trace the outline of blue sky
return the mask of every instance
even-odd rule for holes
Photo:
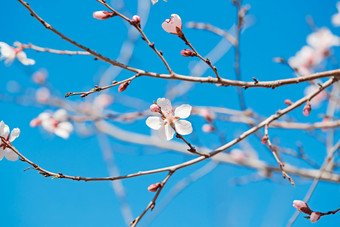
[[[8,68],[0,61],[0,94],[1,108],[0,119],[12,128],[19,127],[22,135],[12,144],[23,154],[43,167],[52,171],[73,175],[100,177],[109,175],[94,127],[91,136],[82,136],[74,132],[68,141],[28,125],[39,113],[52,108],[25,102],[24,106],[10,100],[4,101],[6,97],[30,97],[39,86],[32,82],[31,75],[42,67],[48,71],[48,82],[54,86],[55,95],[62,99],[66,92],[87,90],[99,83],[100,77],[110,65],[87,56],[64,56],[25,50],[28,56],[36,60],[36,65],[26,67],[16,61]],[[257,174],[255,170],[220,163],[214,170],[186,188],[152,219],[152,213],[147,213],[140,226],[285,226],[295,210],[292,206],[292,200],[303,199],[312,181],[293,176],[297,184],[294,188],[277,173],[272,181],[267,179],[240,186],[232,184],[236,178]],[[111,187],[111,182],[79,182],[44,178],[34,170],[22,171],[30,166],[24,163],[1,160],[0,165],[0,226],[125,226],[120,210],[119,202]],[[249,13],[254,24],[243,32],[240,40],[242,80],[251,81],[254,76],[260,80],[273,80],[293,77],[291,70],[284,66],[273,62],[271,58],[279,56],[286,58],[294,55],[306,42],[306,36],[312,32],[305,19],[310,14],[318,27],[328,27],[335,35],[340,35],[340,28],[332,27],[331,16],[336,13],[336,1],[329,0],[323,1],[279,1],[264,0],[243,2],[251,6]],[[78,42],[114,59],[119,56],[121,45],[127,37],[128,26],[118,17],[103,21],[92,18],[93,11],[106,9],[95,1],[48,1],[30,0],[30,5],[38,14],[54,27]],[[191,66],[199,60],[180,56],[180,51],[187,46],[177,36],[165,33],[160,24],[173,13],[180,15],[184,24],[190,21],[205,22],[227,30],[235,23],[235,8],[230,1],[192,1],[170,0],[151,6],[147,23],[143,29],[151,41],[160,49],[175,72],[188,76]],[[0,18],[1,24],[0,41],[11,44],[15,41],[58,49],[79,50],[46,29],[17,1],[0,1]],[[121,173],[125,174],[177,164],[192,159],[192,156],[148,146],[141,146],[122,142],[106,136],[114,154],[115,162]],[[119,94],[116,87],[106,92],[114,97],[114,103],[107,109],[120,112],[145,110],[157,98],[164,97],[168,89],[180,82],[143,77],[134,80],[125,92]],[[259,88],[248,89],[244,92],[247,105],[258,114],[269,116],[284,107],[283,100],[287,98],[295,100],[303,96],[303,91],[307,84],[300,84],[281,87],[274,90]],[[194,106],[213,106],[240,109],[235,87],[218,87],[207,84],[195,84],[188,93],[172,101],[177,105],[188,103]],[[150,184],[160,181],[165,177],[164,173],[122,180],[134,218],[138,216],[154,196],[146,189]],[[314,138],[301,131],[273,129],[272,134],[282,146],[295,150],[297,141],[302,143],[306,153],[320,165],[325,155],[325,146]],[[320,183],[312,197],[310,206],[321,211],[336,210],[340,205],[340,189],[337,183]],[[160,60],[144,41],[138,38],[129,65],[150,71],[166,73],[166,69]],[[190,29],[184,26],[183,30],[186,36],[199,52],[206,55],[222,38],[204,31]],[[188,119],[194,124],[195,134],[186,137],[195,144],[212,148],[221,145],[217,136],[204,134],[200,129],[204,121],[197,117],[193,116]],[[234,79],[234,51],[232,47],[216,64],[221,76]],[[208,162],[204,162],[176,172],[160,195],[158,205],[176,183]],[[246,125],[224,122],[217,122],[218,127],[225,133],[227,142],[247,129]],[[325,113],[326,103],[314,110],[308,118],[301,115],[302,107],[288,115],[301,122],[321,121],[320,114]],[[260,158],[276,166],[275,161],[255,137],[251,136],[248,141],[257,150]],[[125,129],[149,135],[150,131],[143,119],[136,122],[116,125]],[[339,214],[321,218],[314,226],[336,226],[340,219]],[[122,12],[129,17],[137,13],[137,1],[125,1],[126,5]],[[69,97],[66,101],[78,103],[92,100],[99,94],[93,94],[83,99],[77,96]],[[7,91],[8,81],[16,81],[20,89],[16,92]],[[294,226],[310,226],[310,222],[300,216]],[[127,71],[122,71],[116,79],[121,80],[134,75]],[[293,164],[304,166],[300,161],[287,157]],[[334,48],[334,57],[339,59],[339,48]],[[131,103],[130,97],[140,100],[137,105]],[[209,69],[203,76],[214,76]],[[329,63],[325,69],[334,69]],[[151,4],[146,0],[140,4]],[[340,137],[336,133],[335,142]]]

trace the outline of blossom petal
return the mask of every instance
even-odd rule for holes
[[[152,4],[156,4],[158,1],[159,0],[151,0]]]
[[[64,139],[68,139],[69,137],[70,132],[69,134],[69,132],[61,128],[56,128],[54,132],[56,135]]]
[[[175,133],[174,129],[168,124],[164,125],[166,126],[160,128],[159,131],[159,137],[160,135],[161,139],[163,139],[168,141],[172,139]]]
[[[59,129],[59,128],[66,131],[70,133],[73,131],[73,125],[69,122],[61,122],[60,124],[59,122],[57,129]]]
[[[12,161],[17,161],[18,159],[18,155],[10,149],[8,148],[7,147],[4,151],[4,154],[7,160]]]
[[[1,148],[0,149],[0,162],[2,160],[5,154],[4,150]]]
[[[53,118],[58,121],[66,121],[67,119],[67,113],[65,109],[60,109],[58,110],[53,114]]]
[[[176,108],[174,113],[175,117],[184,118],[186,118],[190,116],[192,108],[191,106],[187,104],[184,104]]]
[[[180,120],[175,122],[175,128],[178,133],[182,135],[186,135],[190,134],[193,130],[192,126],[190,122],[185,120]]]
[[[155,130],[159,130],[161,127],[162,126],[164,125],[164,121],[159,117],[153,116],[149,117],[148,117],[146,121],[147,126],[148,126],[153,129]]]
[[[14,59],[15,57],[15,53],[14,48],[10,46],[6,43],[2,42],[0,42],[0,54],[1,52],[0,60],[5,59],[6,59],[5,62],[7,65],[11,63]]]
[[[171,103],[169,99],[163,98],[158,98],[157,101],[157,105],[160,106],[162,112],[167,118],[173,115],[172,112],[173,112]]]
[[[0,124],[1,124],[0,127],[0,136],[5,138],[6,140],[7,138],[7,137],[9,134],[9,127],[2,121]]]
[[[49,118],[44,120],[43,120],[41,125],[42,125],[43,128],[47,131],[53,133],[55,129],[55,127],[53,123],[54,121],[54,119]]]
[[[16,56],[21,63],[25,65],[33,65],[35,64],[35,60],[27,58],[27,56],[25,52],[21,51],[20,51]]]
[[[9,140],[11,142],[13,142],[18,136],[19,138],[20,133],[20,129],[18,128],[14,128],[11,133]]]

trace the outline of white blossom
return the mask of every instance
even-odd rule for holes
[[[326,54],[328,53],[330,48],[334,46],[339,46],[340,44],[340,38],[332,33],[329,29],[324,27],[311,34],[307,37],[307,43],[316,50],[321,52],[322,54]]]
[[[157,105],[160,107],[162,115],[161,117],[153,116],[147,118],[146,123],[149,127],[155,130],[158,130],[161,138],[167,140],[171,140],[176,132],[182,135],[187,135],[191,133],[193,129],[191,123],[185,120],[179,120],[180,118],[184,119],[189,117],[191,112],[192,107],[188,104],[184,104],[180,106],[175,109],[174,114],[170,100],[163,98],[159,98],[157,101]]]
[[[312,68],[317,65],[321,63],[322,59],[322,56],[320,56],[319,52],[315,51],[315,49],[309,46],[303,46],[301,50],[297,52],[295,56],[289,58],[288,63],[289,63],[291,67],[295,68],[301,75],[307,75],[311,73],[312,73]]]
[[[0,123],[0,137],[5,140],[9,143],[13,142],[19,135],[20,133],[20,129],[18,128],[14,128],[11,133],[10,135],[9,133],[10,131],[8,126],[2,121]],[[7,147],[7,146],[0,138],[0,160],[2,160],[5,156],[7,160],[14,161],[18,160],[18,156],[14,151]]]
[[[53,133],[60,137],[65,139],[69,138],[70,133],[73,131],[73,125],[69,122],[67,120],[67,114],[66,110],[62,109],[58,109],[54,114],[51,114],[46,112],[39,114],[39,116],[31,121],[30,125],[33,127],[40,125],[47,131],[51,133]]]
[[[14,60],[16,57],[22,64],[27,65],[31,65],[35,64],[35,60],[27,58],[27,55],[24,53],[22,48],[20,47],[15,48],[10,46],[6,43],[2,42],[0,42],[0,51],[1,57],[0,55],[0,60],[4,60],[5,58],[5,63],[6,65],[10,65]],[[17,43],[15,43],[15,45],[20,45]]]

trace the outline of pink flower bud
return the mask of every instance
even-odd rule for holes
[[[287,99],[283,101],[285,102],[284,103],[289,106],[293,104],[291,100]]]
[[[262,144],[266,144],[267,143],[269,138],[268,137],[266,134],[265,137],[264,135],[261,139],[261,142]]]
[[[93,13],[93,17],[97,19],[104,20],[108,19],[116,15],[112,12],[102,11],[97,11]]]
[[[328,120],[330,120],[328,116],[325,116],[322,122],[328,124],[326,123],[330,121]],[[322,130],[324,132],[326,132],[328,128],[327,127],[323,127]]]
[[[183,49],[181,52],[181,55],[185,57],[192,57],[196,56],[195,52],[194,52],[191,50],[187,49]]]
[[[303,114],[304,116],[308,116],[310,113],[312,109],[311,110],[311,106],[308,102],[304,107],[303,110]]]
[[[152,192],[156,192],[162,185],[160,182],[158,183],[153,184],[148,187],[148,191]]]
[[[160,112],[161,110],[161,108],[156,104],[152,104],[150,107],[151,112]]]
[[[121,92],[122,92],[126,90],[130,83],[130,81],[128,81],[123,83],[119,86],[118,91]]]
[[[140,24],[141,20],[139,16],[138,15],[134,15],[132,18],[133,23],[139,27],[140,27]]]
[[[306,214],[311,215],[312,213],[312,211],[304,201],[298,200],[294,200],[293,203],[293,207],[294,207],[301,212],[305,213]]]
[[[319,212],[312,212],[310,217],[310,221],[313,223],[317,222],[320,218],[321,217],[321,213]]]
[[[202,127],[202,131],[206,133],[208,133],[214,131],[215,131],[215,127],[213,125],[209,124],[204,124]]]
[[[42,120],[40,119],[34,118],[36,119],[31,120],[30,125],[31,127],[35,127],[41,124],[42,122]]]

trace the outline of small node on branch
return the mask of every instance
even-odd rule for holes
[[[257,84],[259,81],[254,77],[251,78],[253,79],[255,84]]]

